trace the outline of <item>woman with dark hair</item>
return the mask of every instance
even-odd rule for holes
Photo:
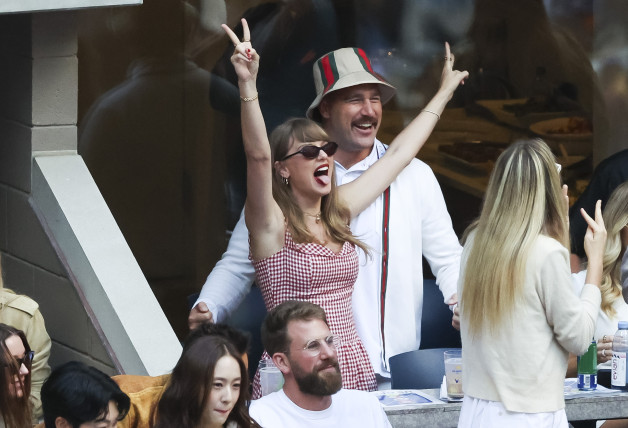
[[[207,336],[196,339],[183,353],[173,371],[169,382],[153,412],[153,427],[158,428],[216,428],[220,427],[235,428],[259,428],[258,424],[250,418],[246,404],[248,400],[248,381],[247,370],[240,354],[228,339],[218,336]]]
[[[33,354],[23,332],[5,324],[0,323],[0,366],[4,369],[0,370],[0,427],[23,428],[32,426],[29,399],[31,384],[31,376],[30,371]]]

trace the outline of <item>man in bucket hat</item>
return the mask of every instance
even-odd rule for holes
[[[426,257],[447,303],[455,304],[461,249],[452,227],[440,188],[432,170],[424,163],[415,158],[379,198],[351,222],[351,231],[373,249],[371,259],[362,253],[359,274],[353,293],[353,309],[357,327],[382,389],[388,387],[390,375],[388,361],[391,356],[419,348],[423,297],[422,254]],[[317,95],[307,112],[307,116],[320,122],[332,141],[337,142],[338,149],[335,155],[335,175],[338,185],[350,182],[359,176],[383,155],[387,147],[376,139],[382,116],[382,105],[394,96],[396,89],[374,72],[364,51],[356,48],[343,48],[324,55],[314,64],[314,77]],[[242,217],[233,233],[228,249],[209,276],[189,317],[190,327],[210,320],[221,321],[242,302],[254,279],[254,270],[248,259],[248,235]],[[448,99],[439,101],[439,111],[423,110],[420,114],[433,115],[438,120]],[[453,58],[448,46],[445,60],[453,66]]]

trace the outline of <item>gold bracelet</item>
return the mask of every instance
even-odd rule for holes
[[[258,99],[258,93],[257,93],[252,97],[244,97],[240,96],[240,99],[244,102],[250,102],[255,100]]]
[[[425,109],[424,109],[420,111],[430,113],[434,115],[439,119],[440,119],[440,115],[437,113],[433,111]]]

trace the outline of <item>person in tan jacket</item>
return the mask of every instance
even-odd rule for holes
[[[35,352],[31,370],[32,374],[32,380],[30,400],[32,407],[32,415],[33,423],[36,423],[43,413],[41,404],[40,393],[42,385],[51,372],[48,363],[51,346],[51,341],[45,327],[45,323],[37,302],[27,296],[18,294],[11,290],[3,287],[2,276],[2,268],[0,264],[0,322],[11,326],[24,332],[31,349]]]

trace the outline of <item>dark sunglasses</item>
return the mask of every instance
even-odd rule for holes
[[[18,368],[21,368],[22,364],[23,364],[28,367],[31,363],[34,357],[35,353],[34,351],[30,351],[25,353],[25,355],[21,358],[14,358],[17,364]]]
[[[338,144],[334,142],[328,142],[323,145],[319,147],[314,145],[306,145],[302,147],[298,151],[286,156],[281,159],[281,162],[289,158],[298,154],[302,154],[306,159],[315,159],[319,154],[321,150],[325,152],[328,156],[332,156],[337,150]]]

